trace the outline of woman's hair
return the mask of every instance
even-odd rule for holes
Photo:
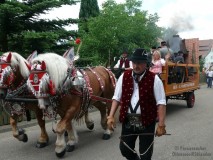
[[[161,56],[160,51],[156,50],[153,52],[153,58],[154,60],[154,55],[158,55],[160,60],[161,58]]]

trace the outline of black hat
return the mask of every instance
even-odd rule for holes
[[[126,54],[124,53],[128,54],[128,50],[126,49],[124,49],[122,53],[122,54]]]
[[[147,54],[146,50],[142,48],[137,48],[139,49],[136,49],[132,55],[129,60],[135,62],[147,62],[148,60]]]
[[[162,41],[161,44],[161,46],[165,46],[167,44],[166,41]]]

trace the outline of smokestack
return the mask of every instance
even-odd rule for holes
[[[185,45],[185,44],[182,39],[179,35],[173,35],[172,38],[171,37],[168,41],[170,47],[173,51],[174,53],[178,53],[178,51],[182,51],[184,53],[188,52],[187,51]]]

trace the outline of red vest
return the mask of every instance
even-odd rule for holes
[[[124,66],[125,68],[129,68],[130,67],[129,62],[130,61],[126,58],[124,58],[126,59],[122,58],[121,57],[120,62],[119,68],[122,68],[123,64],[124,63],[125,63]]]
[[[157,110],[156,101],[154,95],[154,84],[155,74],[147,70],[145,74],[139,83],[139,97],[141,113],[142,124],[145,126],[147,126],[149,125],[156,120],[157,114]],[[124,72],[122,87],[122,91],[121,104],[120,114],[119,118],[120,122],[124,122],[125,119],[128,111],[129,104],[131,103],[131,99],[133,92],[133,83],[132,70],[129,70]]]

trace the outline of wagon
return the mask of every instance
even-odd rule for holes
[[[194,106],[195,100],[195,96],[194,91],[198,89],[199,89],[199,65],[197,64],[185,64],[177,63],[167,62],[165,66],[163,66],[161,77],[164,86],[166,97],[167,102],[168,100],[169,99],[186,100],[187,106],[188,108],[192,108]]]

